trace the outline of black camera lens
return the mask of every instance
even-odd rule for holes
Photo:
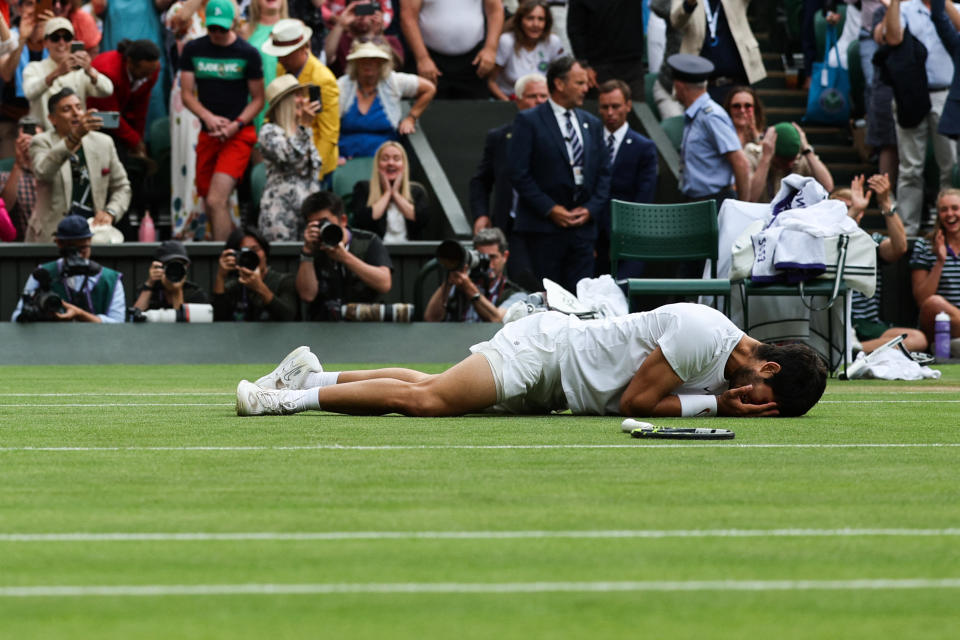
[[[244,268],[251,270],[254,270],[258,268],[260,264],[260,259],[256,252],[249,248],[242,248],[238,251],[237,258],[237,266]]]
[[[320,227],[320,237],[323,244],[330,246],[337,246],[343,239],[343,230],[339,225],[325,220]]]
[[[179,283],[186,277],[186,266],[183,262],[176,260],[172,260],[164,265],[164,274],[167,280],[172,283]]]

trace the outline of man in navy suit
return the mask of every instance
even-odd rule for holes
[[[527,281],[518,281],[523,287],[533,291],[542,289],[542,284],[532,278],[532,273],[524,244],[513,234],[516,194],[509,176],[508,147],[514,124],[510,122],[487,132],[482,158],[475,173],[470,182],[470,208],[474,220],[473,227],[475,235],[483,229],[493,227],[499,228],[508,237],[511,249],[510,272],[512,278],[527,276]],[[522,111],[546,102],[549,96],[546,79],[541,73],[523,75],[515,84],[516,105],[518,110]]]
[[[598,89],[598,109],[604,125],[604,140],[611,162],[611,198],[632,202],[653,203],[655,196],[658,168],[658,157],[655,143],[630,128],[627,122],[628,115],[632,109],[631,92],[629,85],[619,79],[613,79],[601,84]],[[609,250],[611,225],[610,212],[608,207],[597,221],[598,235],[596,248],[597,260],[597,273],[609,273],[610,267]],[[641,275],[634,270],[629,276]]]
[[[517,113],[509,146],[509,175],[518,196],[514,233],[525,241],[534,275],[537,279],[548,277],[574,292],[579,279],[593,276],[597,220],[609,206],[610,188],[610,161],[603,139],[603,126],[599,119],[579,108],[588,89],[588,78],[585,68],[569,56],[563,56],[550,63],[546,77],[551,99],[537,107]]]

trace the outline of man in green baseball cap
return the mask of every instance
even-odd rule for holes
[[[789,174],[797,174],[816,179],[828,193],[834,188],[834,182],[830,171],[817,155],[809,143],[803,130],[796,123],[782,122],[768,128],[763,137],[762,146],[748,145],[745,152],[750,162],[752,170],[748,200],[754,202],[769,202],[774,196],[779,188],[781,180]]]
[[[246,170],[252,150],[257,138],[253,120],[263,107],[264,97],[262,59],[259,51],[238,36],[233,30],[236,14],[235,4],[230,0],[211,0],[207,3],[205,23],[209,34],[186,43],[180,58],[182,99],[185,107],[197,116],[202,124],[196,148],[196,191],[204,198],[205,212],[211,228],[213,240],[226,240],[234,226],[228,205],[230,195]]]

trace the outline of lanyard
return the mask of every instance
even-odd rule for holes
[[[710,36],[710,46],[715,48],[718,44],[717,32],[719,20],[719,14],[722,8],[722,0],[716,0],[716,7],[711,13],[709,5],[709,0],[706,0],[706,5],[704,8]]]

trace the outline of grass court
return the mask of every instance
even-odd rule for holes
[[[240,378],[256,379],[276,363],[247,366],[102,366],[0,367],[4,387],[0,397],[0,635],[4,638],[626,638],[956,638],[960,616],[960,366],[943,366],[939,382],[830,381],[823,401],[803,419],[719,419],[709,424],[737,431],[733,442],[637,441],[620,432],[618,417],[536,416],[429,419],[348,417],[315,412],[283,417],[237,418],[233,392]],[[707,426],[702,419],[656,419],[663,426]]]

